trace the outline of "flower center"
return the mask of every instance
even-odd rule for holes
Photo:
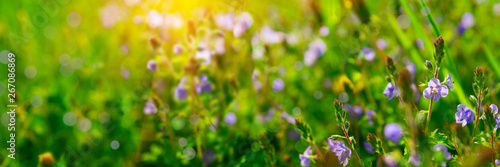
[[[437,88],[432,88],[432,92],[435,93],[437,93]]]

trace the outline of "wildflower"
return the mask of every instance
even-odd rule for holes
[[[125,79],[129,79],[130,75],[130,74],[129,70],[123,67],[120,71],[121,76]]]
[[[498,114],[498,108],[495,104],[491,104],[490,107],[492,109],[495,116]]]
[[[226,114],[224,120],[227,125],[232,126],[235,122],[236,124],[237,118],[233,112],[230,112]]]
[[[211,62],[211,53],[206,44],[202,42],[199,47],[197,51],[196,52],[195,58],[199,59],[203,59],[202,64],[209,65]]]
[[[454,88],[453,83],[455,83],[451,81],[451,74],[448,74],[448,75],[445,80],[446,80],[446,84],[447,84],[449,88]]]
[[[261,113],[260,112],[258,118],[264,121],[265,122],[269,121],[274,115],[275,111],[275,109],[274,108],[270,108],[265,116]]]
[[[146,115],[150,115],[158,113],[157,112],[157,108],[154,104],[153,100],[151,99],[149,99],[146,104],[143,110],[143,111]]]
[[[225,52],[225,41],[223,37],[218,37],[215,41],[215,47],[214,49],[216,54],[219,55],[223,55]]]
[[[386,49],[388,45],[386,41],[383,39],[379,38],[376,42],[377,47],[382,50],[385,50]]]
[[[463,104],[459,104],[457,107],[457,111],[455,115],[456,121],[456,123],[461,123],[463,128],[467,123],[472,123],[474,119],[474,112],[469,108]]]
[[[354,106],[352,110],[351,115],[353,118],[358,118],[362,116],[363,110],[361,106],[355,105],[357,106]]]
[[[274,30],[270,27],[268,26],[264,26],[263,28],[262,26],[260,33],[260,37],[261,41],[265,44],[273,44],[280,43],[285,39],[285,35],[283,32],[279,32]]]
[[[220,14],[215,17],[215,21],[217,26],[222,29],[228,31],[232,30],[233,29],[234,15],[230,13],[226,13],[228,14]]]
[[[176,44],[173,46],[173,50],[174,54],[178,55],[182,54],[182,47],[180,45]]]
[[[363,145],[365,149],[368,153],[373,154],[374,151],[372,145],[366,141],[362,143],[364,144]]]
[[[493,10],[496,16],[500,16],[500,3],[497,3],[493,5]],[[500,166],[500,163],[499,164]]]
[[[295,118],[286,112],[283,112],[280,117],[286,119],[289,123],[294,124],[295,124]]]
[[[383,93],[384,95],[388,97],[389,101],[390,100],[395,96],[399,96],[399,89],[396,85],[395,87],[391,81],[386,87]]]
[[[440,97],[446,97],[448,94],[448,87],[444,86],[446,85],[441,85],[440,81],[436,78],[432,78],[428,83],[428,88],[426,88],[423,92],[424,97],[427,99],[431,99],[431,97],[434,101],[438,101]]]
[[[416,153],[415,153],[411,154],[411,155],[408,162],[409,163],[413,164],[415,166],[420,166],[421,162],[421,156]]]
[[[305,150],[303,154],[299,154],[300,162],[301,160],[301,166],[308,166],[306,167],[310,166],[310,161],[311,163],[310,156],[312,153],[311,146],[308,146],[306,150]]]
[[[304,54],[304,63],[306,66],[310,66],[316,63],[317,59],[323,55],[326,51],[326,45],[323,40],[319,39],[317,39],[308,44],[308,49]]]
[[[450,155],[452,154],[448,152],[448,148],[444,145],[440,144],[436,144],[434,147],[434,151],[441,151],[442,149],[443,153],[443,157],[444,156],[446,160],[450,160],[452,155]]]
[[[328,36],[329,32],[329,31],[328,27],[323,25],[319,30],[320,37],[321,36],[325,37]]]
[[[428,68],[426,69],[433,70],[432,65],[430,61],[426,60],[426,64],[424,65]]]
[[[416,41],[416,44],[418,48],[423,49],[424,49],[424,45],[423,40],[422,41],[419,37]]]
[[[460,22],[466,29],[467,27],[467,29],[472,27],[472,25],[473,27],[475,23],[474,16],[469,12],[467,12],[463,14]]]
[[[412,82],[411,88],[415,93],[415,97],[414,101],[415,103],[418,102],[421,97],[421,95],[419,91],[418,90],[417,86],[413,83]]]
[[[272,84],[272,88],[274,92],[281,92],[279,91],[283,90],[284,86],[285,86],[283,80],[280,78],[278,78],[274,80]]]
[[[196,88],[197,93],[206,92],[206,93],[210,93],[212,88],[212,87],[209,81],[208,82],[208,77],[205,75],[200,75],[199,77],[200,83],[195,86]]]
[[[174,93],[176,97],[180,100],[185,100],[187,96],[187,89],[183,87],[183,83],[184,85],[187,81],[186,77],[184,77],[179,83],[177,87],[175,89]]]
[[[366,115],[368,118],[368,122],[371,126],[373,124],[373,120],[372,119],[375,114],[377,114],[372,110],[366,110]]]
[[[208,148],[205,152],[204,151],[202,156],[203,158],[203,163],[206,165],[208,165],[212,163],[215,158],[215,154],[212,150],[208,150]]]
[[[147,64],[147,68],[152,71],[154,72],[156,69],[157,65],[155,61],[153,60],[149,60]]]
[[[385,155],[384,157],[383,155],[383,160],[386,165],[386,166],[391,167],[396,167],[398,166],[398,162],[393,156],[389,155]]]
[[[351,150],[345,146],[343,142],[339,141],[334,141],[332,137],[331,136],[328,140],[328,149],[333,152],[337,156],[340,163],[341,164],[343,164],[343,166],[346,166],[350,158],[351,152]]]
[[[414,80],[417,68],[416,70],[416,64],[408,60],[406,62],[405,60],[406,69],[410,72],[412,81]]]
[[[234,26],[233,27],[233,35],[238,38],[242,37],[245,33],[251,26],[253,23],[253,19],[251,15],[247,12],[244,12],[237,16],[236,15],[235,22],[236,22]]]
[[[403,135],[403,130],[401,126],[399,124],[395,123],[388,123],[384,128],[384,136],[395,144],[398,144]]]
[[[367,47],[364,47],[359,51],[364,54],[365,59],[369,61],[373,61],[375,58],[375,53],[372,49]]]
[[[147,21],[150,28],[153,29],[157,28],[162,25],[164,21],[164,17],[158,12],[155,10],[150,10],[146,18]]]

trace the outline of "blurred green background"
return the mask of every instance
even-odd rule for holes
[[[50,152],[57,166],[268,166],[299,166],[298,154],[304,151],[308,144],[298,140],[295,128],[283,113],[295,118],[302,118],[310,124],[319,145],[326,145],[326,138],[333,134],[342,134],[333,115],[333,100],[340,99],[347,104],[373,110],[377,113],[374,125],[367,124],[366,115],[352,122],[351,131],[358,142],[356,148],[365,161],[375,161],[377,157],[366,152],[361,144],[368,132],[379,133],[387,122],[402,122],[397,100],[388,101],[382,93],[386,85],[385,56],[394,57],[398,69],[415,66],[413,84],[426,83],[427,70],[423,66],[426,60],[432,60],[433,41],[442,34],[447,47],[444,63],[439,75],[442,81],[450,72],[455,82],[455,87],[449,96],[435,103],[430,127],[452,134],[471,133],[473,124],[462,128],[455,122],[454,116],[458,103],[472,107],[467,97],[472,93],[473,71],[477,65],[486,68],[491,93],[486,102],[498,104],[500,71],[500,2],[495,0],[417,1],[306,0],[238,1],[108,0],[104,1],[40,0],[0,1],[0,50],[1,106],[7,106],[7,64],[6,57],[9,52],[16,54],[16,92],[17,96],[16,159],[11,161],[5,148],[0,151],[0,166],[40,166],[45,153]],[[219,14],[228,13],[236,16],[248,11],[254,22],[239,39],[232,31],[222,29],[215,23]],[[197,95],[189,86],[187,100],[176,99],[175,90],[182,78],[187,75],[190,84],[198,75],[207,75],[213,91]],[[304,65],[305,52],[317,38],[326,44],[326,51],[312,66]],[[193,63],[196,52],[201,50],[203,41],[211,53],[211,64]],[[0,141],[8,141],[7,125],[8,114],[1,113]],[[157,114],[147,115],[143,112],[146,104],[151,98],[154,102]],[[374,61],[368,61],[360,50],[364,47],[370,48],[375,55]],[[282,91],[273,91],[273,82],[280,77],[285,83]],[[257,90],[252,79],[253,71],[258,71],[262,88]],[[429,100],[422,97],[416,104],[420,110],[428,109]],[[237,121],[232,126],[224,121],[229,112],[236,114]],[[223,40],[224,54],[214,54],[218,38]],[[338,165],[337,159],[331,152],[325,151],[330,166]],[[158,65],[155,71],[148,70],[147,65],[151,59]],[[277,42],[266,43],[267,35],[276,35]],[[176,55],[173,49],[176,44],[182,47],[182,54]],[[277,32],[265,35],[265,26]],[[387,43],[385,48],[378,46],[380,38]],[[324,26],[328,31],[327,35],[321,35],[320,30]],[[348,165],[356,166],[358,162],[353,158]],[[469,13],[474,19],[464,21]],[[459,137],[465,143],[469,137]],[[459,26],[467,23],[467,28]]]

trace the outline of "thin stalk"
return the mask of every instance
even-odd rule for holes
[[[431,96],[430,103],[428,113],[427,119],[426,123],[425,132],[427,132],[429,128],[428,128],[430,124],[431,113],[432,111],[433,99]],[[434,75],[434,78],[437,78],[439,70],[439,67],[436,67]]]
[[[462,165],[463,165],[463,159],[460,153],[458,146],[456,142],[456,136],[454,139],[454,143],[453,143],[455,148],[457,151],[458,156]]]
[[[495,155],[495,144],[494,146],[495,142],[494,140],[495,138],[494,139],[495,134],[493,130],[491,136],[491,141],[493,153],[493,161],[494,167],[497,167],[495,160],[496,156]]]
[[[350,139],[345,127],[345,124],[342,124],[342,129],[347,139],[347,140],[349,143],[356,156],[356,157],[358,160],[361,166],[364,167],[364,166],[355,148],[354,147],[354,146]]]
[[[325,159],[319,151],[316,145],[312,142],[310,143],[314,148],[315,150],[318,154],[324,163],[326,164],[326,160]]]
[[[479,92],[478,101],[476,115],[477,115],[476,117],[476,121],[472,136],[471,135],[470,143],[472,143],[474,138],[475,133],[476,131],[480,116],[480,114],[479,114],[481,110],[480,111],[481,107],[481,97],[482,91],[480,90]]]

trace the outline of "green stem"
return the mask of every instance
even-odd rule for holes
[[[354,147],[354,146],[350,139],[345,127],[345,124],[342,124],[342,129],[347,139],[347,140],[349,143],[359,162],[362,167],[364,167],[364,166],[355,148]]]

